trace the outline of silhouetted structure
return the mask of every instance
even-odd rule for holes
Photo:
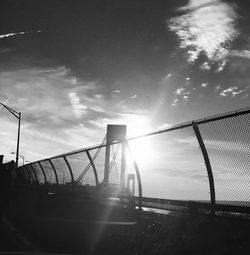
[[[12,173],[14,170],[16,166],[15,162],[13,160],[7,163],[3,164],[3,155],[0,155],[0,214],[1,220],[2,220],[6,206],[8,205],[9,199],[9,191],[12,178]]]

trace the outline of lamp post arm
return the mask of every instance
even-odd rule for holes
[[[0,104],[2,106],[7,110],[13,115],[17,118],[19,119],[20,117],[20,112],[18,112],[11,108],[1,103]]]

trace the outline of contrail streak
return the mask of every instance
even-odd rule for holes
[[[4,104],[6,104],[9,100],[11,98],[11,94],[3,103]],[[0,109],[4,106],[0,105]]]
[[[44,158],[47,158],[49,156],[42,154],[36,153],[31,151],[27,151],[25,152],[36,156],[40,156]]]
[[[3,104],[7,103],[11,97],[11,94],[4,102]]]
[[[26,32],[19,32],[4,34],[0,35],[0,39],[6,38],[18,35],[22,35],[32,33],[39,33],[42,31],[40,30],[36,31],[32,31]]]

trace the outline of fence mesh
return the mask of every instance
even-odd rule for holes
[[[51,184],[56,184],[56,177],[52,167],[49,161],[48,160],[46,161],[42,161],[41,164],[42,167],[46,176],[46,181]]]
[[[99,184],[100,183],[102,183],[104,177],[105,161],[105,147],[99,150],[98,148],[89,151],[91,157],[92,157],[93,160],[95,158],[95,160],[94,161],[94,162],[96,169],[98,177]],[[96,158],[95,155],[99,155]]]
[[[72,180],[71,181],[71,177],[70,172],[66,163],[63,157],[59,158],[56,158],[51,160],[51,161],[55,168],[57,172],[58,178],[58,183],[61,184],[70,184]]]
[[[201,124],[200,128],[209,156],[213,172],[215,185],[216,201],[217,204],[226,204],[250,206],[250,127],[250,114],[246,114],[230,118],[224,119],[209,123]]]
[[[45,178],[43,174],[42,170],[39,164],[38,163],[34,163],[33,165],[32,163],[30,169],[33,170],[34,170],[34,174],[36,175],[38,182],[38,183],[42,184],[45,183]]]
[[[143,196],[167,199],[192,200],[207,201],[210,199],[209,194],[209,187],[206,169],[198,143],[192,128],[187,128],[185,129],[177,130],[143,138],[134,140],[130,142],[130,146],[139,167],[141,176],[143,191]]]

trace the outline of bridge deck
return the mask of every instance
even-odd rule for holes
[[[39,247],[39,251],[46,252],[100,254],[170,254],[176,255],[185,254],[248,254],[250,247],[250,238],[249,233],[250,221],[234,218],[229,219],[218,217],[211,219],[209,214],[200,214],[194,211],[190,213],[171,213],[165,210],[163,214],[161,210],[145,208],[141,211],[133,207],[129,208],[114,200],[109,201],[100,199],[93,193],[89,194],[83,192],[76,194],[64,190],[51,195],[46,188],[35,189],[25,187],[19,188],[19,192],[14,192],[9,210],[9,219],[34,241],[34,247]],[[16,249],[15,241],[12,246]]]

